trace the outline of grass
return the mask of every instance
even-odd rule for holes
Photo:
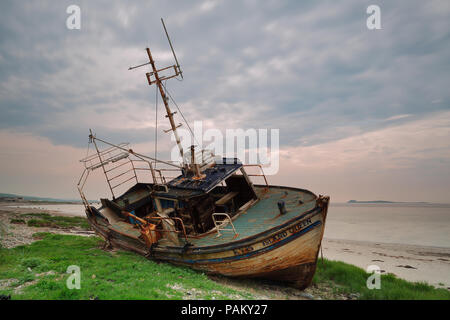
[[[0,295],[11,295],[12,299],[162,299],[181,299],[185,298],[202,299],[253,299],[253,295],[226,287],[210,279],[204,274],[190,269],[152,261],[133,253],[124,251],[108,252],[100,249],[102,242],[100,238],[44,233],[38,233],[33,236],[39,240],[29,245],[8,249],[0,247]],[[445,289],[437,289],[424,283],[413,283],[397,278],[393,274],[381,275],[381,289],[369,290],[365,284],[370,275],[360,268],[346,263],[324,259],[324,264],[319,260],[313,283],[318,290],[314,295],[326,298],[324,291],[331,291],[334,296],[356,294],[359,299],[401,299],[405,300],[418,299],[439,299],[450,300],[450,292]],[[72,265],[79,266],[81,271],[81,289],[67,289],[66,282],[69,276],[66,269]]]
[[[190,269],[152,261],[131,252],[118,251],[113,253],[104,251],[99,248],[102,242],[99,238],[41,233],[35,236],[42,239],[26,246],[21,246],[10,249],[0,248],[0,279],[16,279],[6,287],[0,284],[0,294],[11,295],[11,299],[181,299],[186,296],[197,299],[226,299],[253,298],[250,294],[242,293],[217,284],[201,273]],[[80,267],[81,273],[81,289],[67,289],[66,282],[70,274],[66,273],[69,265],[76,265]]]
[[[319,259],[317,270],[312,282],[317,285],[323,285],[331,287],[335,293],[352,294],[358,294],[359,299],[370,300],[374,299],[393,300],[450,300],[450,291],[443,289],[438,289],[432,286],[422,282],[410,282],[397,278],[394,274],[381,275],[381,289],[367,289],[366,282],[370,274],[361,268],[343,262],[324,259],[324,265]]]
[[[13,224],[24,224],[27,222],[23,219],[18,219],[12,218],[14,219],[10,219],[10,223]]]
[[[2,239],[6,233],[4,225],[0,222],[0,239]],[[1,241],[0,243],[0,251],[3,247]]]
[[[66,229],[71,228],[75,228],[77,227],[86,230],[90,229],[89,223],[88,223],[86,218],[82,217],[53,216],[47,213],[29,213],[27,214],[22,214],[22,217],[28,218],[26,222],[28,226],[33,227],[43,227],[62,228]],[[19,218],[14,220],[20,220]]]

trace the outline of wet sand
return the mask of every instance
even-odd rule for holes
[[[450,289],[450,248],[387,243],[369,242],[360,241],[324,238],[323,243],[323,254],[324,258],[341,261],[352,264],[367,270],[367,266],[375,265],[380,268],[382,274],[392,273],[398,277],[413,282],[423,281],[436,287]]]
[[[84,206],[83,204],[69,204],[65,203],[49,204],[44,204],[28,203],[25,202],[21,203],[0,203],[0,207],[4,207],[4,210],[10,211],[25,212],[47,212],[53,214],[63,215],[68,216],[76,216],[85,217]],[[95,207],[99,206],[99,204],[94,204]]]

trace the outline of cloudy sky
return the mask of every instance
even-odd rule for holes
[[[334,201],[342,202],[351,199],[450,202],[450,1],[364,1],[358,0],[334,1],[74,1],[5,1],[0,2],[0,192],[64,198],[77,198],[76,183],[82,167],[78,160],[86,154],[89,128],[113,142],[129,141],[138,150],[151,155],[155,136],[155,89],[146,83],[145,68],[128,71],[129,66],[146,62],[145,48],[149,46],[159,67],[174,63],[159,18],[164,17],[185,76],[183,81],[172,80],[166,84],[188,120],[203,120],[204,128],[231,129],[263,128],[280,130],[280,171],[270,178],[271,183],[307,188],[316,193],[331,195]],[[66,28],[67,7],[73,3],[81,8],[81,30],[70,30]],[[368,30],[366,9],[373,3],[381,8],[381,30]],[[170,138],[159,130],[160,152],[169,150]],[[160,111],[161,130],[164,118]]]

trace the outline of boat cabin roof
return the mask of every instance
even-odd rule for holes
[[[120,205],[126,206],[126,203],[131,203],[148,196],[149,191],[153,189],[156,196],[167,198],[181,199],[199,196],[209,192],[222,182],[232,175],[242,167],[242,163],[236,158],[223,158],[223,163],[218,163],[202,172],[206,176],[200,180],[194,179],[193,173],[182,174],[167,183],[167,190],[160,188],[154,191],[153,184],[145,183],[138,183],[129,189],[122,195],[115,199],[114,201]]]
[[[217,163],[212,167],[206,169],[201,173],[205,174],[205,177],[201,179],[194,179],[194,173],[189,173],[183,174],[179,176],[168,182],[167,186],[170,188],[196,191],[200,191],[204,193],[208,193],[209,192],[223,181],[229,177],[235,172],[242,167],[242,163],[236,158],[223,158],[222,163]]]

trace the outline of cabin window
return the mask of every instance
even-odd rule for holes
[[[160,201],[162,209],[173,208],[175,209],[178,208],[178,201],[176,200],[164,198],[158,198]],[[153,200],[153,204],[155,208],[157,208],[154,198]]]

